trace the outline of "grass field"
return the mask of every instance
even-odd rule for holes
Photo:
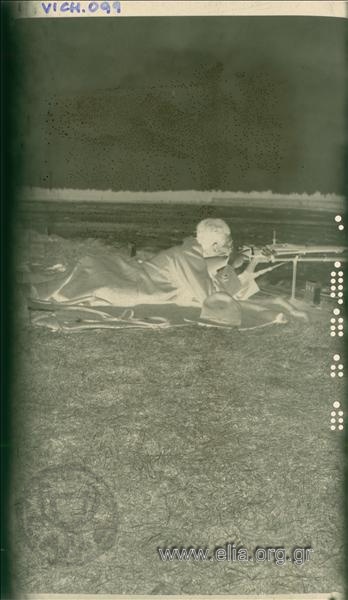
[[[28,592],[160,594],[300,593],[342,591],[343,548],[342,501],[342,432],[330,431],[329,422],[333,401],[343,397],[343,381],[329,377],[332,355],[343,348],[329,336],[328,314],[323,310],[323,318],[304,325],[296,320],[286,325],[247,332],[215,330],[196,327],[162,331],[90,331],[70,335],[29,328],[18,331],[15,345],[17,370],[13,389],[15,436],[13,457],[14,573],[19,588]],[[57,214],[40,215],[53,234],[61,233],[58,224],[68,218],[67,239],[37,237],[29,258],[53,263],[77,257],[86,250],[103,251],[104,243],[121,244],[135,238],[140,249],[168,246],[190,233],[199,216],[196,207],[181,207],[186,213],[173,219],[173,213],[137,214],[120,226],[116,216],[108,222]],[[327,216],[300,214],[282,216],[252,213],[224,214],[240,242],[267,242],[275,224],[282,242],[342,243]],[[301,566],[293,564],[177,561],[161,562],[156,548],[178,546],[210,547],[224,546],[228,541],[252,551],[258,546],[284,547],[290,555],[292,547],[312,547],[312,559]],[[87,485],[89,473],[96,475],[99,507],[76,489],[71,500],[64,472],[81,474],[81,488]],[[92,538],[82,514],[99,519],[100,539]],[[70,513],[70,524],[52,521],[51,515]],[[54,473],[56,483],[48,483],[47,469]],[[76,534],[76,524],[81,522],[84,534]],[[94,221],[93,231],[80,224]],[[113,533],[105,538],[106,522]],[[87,239],[91,234],[103,241]],[[51,496],[57,488],[62,496]]]

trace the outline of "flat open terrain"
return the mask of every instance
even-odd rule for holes
[[[31,328],[18,329],[15,350],[17,369],[13,392],[15,435],[13,459],[14,566],[18,587],[28,592],[171,594],[326,592],[342,589],[343,540],[342,535],[342,433],[330,430],[329,422],[333,401],[343,399],[343,379],[329,377],[333,354],[343,350],[337,338],[330,338],[328,311],[306,325],[295,320],[284,326],[244,332],[189,327],[163,331],[89,331],[69,335]],[[176,243],[192,232],[197,221],[205,216],[223,216],[230,224],[237,243],[270,243],[275,228],[280,241],[343,244],[330,214],[281,213],[210,207],[128,207],[73,207],[68,214],[64,208],[34,209],[21,216],[24,224],[40,221],[50,234],[37,237],[28,254],[30,259],[55,264],[110,243],[114,247],[134,240],[140,250],[162,248]],[[312,558],[301,566],[289,561],[280,567],[272,562],[160,561],[158,547],[224,547],[228,541],[248,549],[251,556],[256,547],[284,547],[290,557],[293,547],[312,547]],[[327,285],[328,268],[314,270]]]

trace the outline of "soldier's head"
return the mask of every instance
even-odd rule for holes
[[[233,243],[230,228],[222,219],[207,218],[203,220],[197,225],[196,232],[196,238],[203,250],[203,255],[207,257],[210,256],[228,256],[232,253]]]

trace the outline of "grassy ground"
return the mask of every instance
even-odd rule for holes
[[[29,328],[18,332],[15,348],[18,369],[13,391],[15,428],[13,497],[14,525],[13,561],[18,587],[29,592],[64,592],[148,594],[176,594],[321,592],[342,589],[342,495],[341,432],[330,432],[329,421],[333,401],[343,397],[343,380],[329,378],[332,354],[343,349],[330,336],[327,318],[307,325],[295,321],[281,327],[242,332],[192,328],[162,331],[91,331],[70,335]],[[91,543],[86,532],[82,549],[83,565],[73,558],[63,561],[61,549],[73,536],[67,525],[45,521],[48,508],[42,505],[51,487],[44,481],[47,467],[62,474],[65,469],[84,469],[100,478],[96,484],[102,495],[99,522],[107,522],[107,512],[113,512],[118,525],[110,543]],[[289,553],[293,547],[313,547],[312,559],[302,566],[227,562],[161,562],[156,549],[160,546],[224,547],[228,541],[252,550],[258,546],[283,546]],[[59,262],[77,256],[86,249],[104,250],[100,241],[45,239],[42,235],[30,257]],[[80,506],[75,505],[72,518],[90,506],[85,498]],[[59,511],[59,501],[51,497],[49,510]],[[61,504],[72,508],[67,490]],[[62,491],[65,482],[61,478],[57,486]]]

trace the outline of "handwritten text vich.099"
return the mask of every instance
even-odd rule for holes
[[[44,15],[49,16],[57,16],[57,13],[68,13],[76,15],[83,15],[90,16],[95,15],[97,16],[108,15],[114,16],[121,13],[121,1],[115,1],[111,2],[107,1],[96,2],[98,1],[83,2],[69,1],[65,1],[61,2],[41,2],[40,5]]]

